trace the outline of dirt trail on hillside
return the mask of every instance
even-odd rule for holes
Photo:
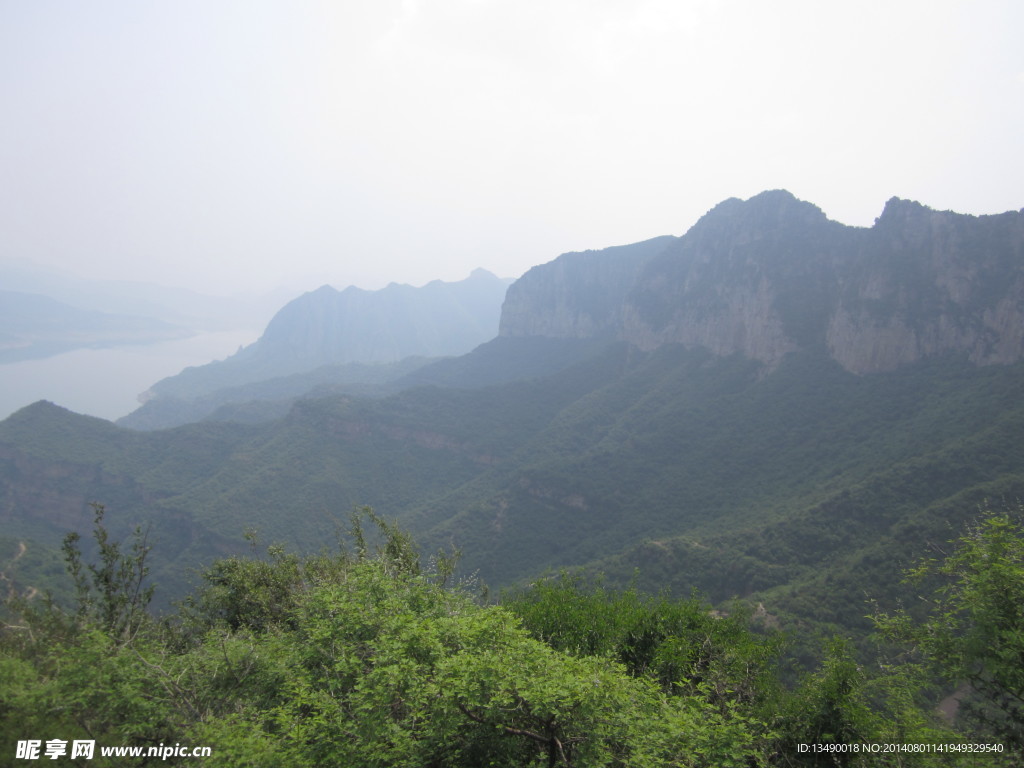
[[[27,544],[23,541],[18,541],[18,551],[14,556],[0,572],[0,584],[7,583],[7,599],[11,599],[15,597],[16,593],[14,580],[7,575],[7,570],[14,565],[20,560],[27,550]],[[25,591],[24,595],[25,599],[30,600],[37,596],[39,592],[37,588],[33,586],[28,586]]]

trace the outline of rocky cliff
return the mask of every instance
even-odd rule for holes
[[[848,369],[859,373],[891,369],[923,358],[953,352],[966,354],[975,364],[1012,363],[1024,358],[1024,211],[978,217],[935,211],[919,204],[894,198],[888,202],[874,227],[861,233],[862,244],[855,259],[838,279],[838,298],[827,321],[826,344],[832,356]]]
[[[507,292],[500,333],[510,336],[537,335],[559,337],[614,336],[647,350],[669,343],[706,348],[721,356],[739,353],[774,367],[786,353],[800,349],[823,348],[846,369],[861,374],[891,369],[930,356],[959,352],[978,364],[1014,362],[1024,357],[1024,212],[978,217],[932,210],[920,204],[893,198],[872,228],[849,227],[828,219],[820,209],[783,191],[769,191],[745,201],[730,199],[716,206],[680,238],[661,238],[608,251],[568,254],[530,271]]]
[[[502,310],[499,335],[506,336],[542,336],[562,338],[587,338],[618,333],[622,328],[624,302],[642,267],[651,259],[678,239],[671,236],[663,236],[632,245],[611,247],[604,250],[567,253],[547,264],[532,269],[509,287]]]

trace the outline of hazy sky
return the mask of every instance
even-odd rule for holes
[[[892,195],[914,199],[936,208],[983,214],[1024,207],[1024,2],[965,0],[823,2],[819,0],[164,0],[0,0],[0,261],[28,260],[88,276],[139,279],[220,291],[267,288],[284,281],[294,287],[460,279],[477,265],[510,277],[562,253],[682,233],[719,200],[784,187],[841,222],[869,226]]]

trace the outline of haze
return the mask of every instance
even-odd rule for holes
[[[0,260],[33,263],[89,277],[144,280],[225,293],[290,285],[305,290],[325,282],[375,288],[387,283],[462,279],[474,266],[512,277],[561,253],[683,232],[704,212],[727,196],[746,197],[768,188],[786,188],[844,223],[869,225],[892,195],[977,215],[1022,207],[1024,122],[1024,7],[1018,2],[764,2],[411,0],[363,2],[33,2],[0,3]]]

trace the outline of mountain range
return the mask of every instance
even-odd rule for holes
[[[717,356],[741,354],[774,369],[789,352],[822,349],[845,369],[858,374],[886,371],[936,355],[964,353],[976,364],[1017,362],[1024,351],[1024,276],[1021,271],[1024,242],[1024,217],[1015,211],[998,216],[974,217],[934,211],[914,202],[891,198],[872,228],[849,227],[827,219],[821,209],[776,190],[744,202],[733,198],[716,206],[681,239],[660,238],[634,246],[584,254],[569,254],[529,272],[510,289],[502,317],[502,336],[544,335],[566,338],[607,334],[647,351],[669,343],[706,348]]]
[[[504,292],[510,282],[480,268],[460,282],[433,281],[422,287],[393,283],[374,292],[351,286],[341,291],[327,285],[292,300],[276,313],[259,339],[226,359],[187,369],[157,383],[142,396],[143,407],[118,421],[124,426],[139,429],[167,428],[208,417],[222,407],[260,401],[278,401],[263,411],[275,415],[295,397],[338,382],[346,391],[384,384],[434,358],[463,354],[496,335]]]
[[[54,547],[62,530],[88,528],[91,500],[107,504],[109,524],[122,534],[138,523],[151,528],[156,580],[171,597],[186,589],[185,570],[245,546],[245,529],[308,551],[324,546],[352,506],[367,504],[412,530],[426,547],[458,547],[465,567],[496,588],[525,582],[556,568],[575,568],[652,590],[700,591],[717,603],[737,596],[760,604],[763,614],[788,625],[864,629],[865,596],[893,601],[902,595],[897,575],[913,558],[955,535],[982,505],[1024,495],[1024,212],[974,218],[893,198],[871,228],[845,227],[784,191],[717,205],[682,236],[563,256],[531,270],[507,288],[496,337],[444,360],[409,362],[374,381],[358,380],[367,369],[340,357],[311,388],[296,384],[285,399],[245,404],[243,387],[211,418],[145,433],[38,402],[0,423],[0,515],[8,542],[29,541],[28,549]],[[267,331],[262,340],[286,339],[290,350],[318,350],[335,343],[323,329],[297,335]],[[23,583],[45,579],[42,566],[19,576]],[[330,304],[337,295],[313,292],[306,301]]]

